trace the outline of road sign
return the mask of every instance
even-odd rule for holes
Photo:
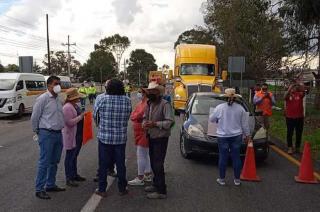
[[[20,56],[19,59],[19,66],[20,72],[25,73],[32,73],[33,71],[33,57],[31,56]]]
[[[234,73],[241,73],[245,72],[245,57],[229,57],[228,60],[228,71]]]

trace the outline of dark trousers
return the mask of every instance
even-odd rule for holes
[[[79,176],[77,168],[77,158],[79,154],[82,147],[82,143],[83,137],[82,135],[76,135],[76,141],[75,156],[75,170],[76,176]]]
[[[77,163],[76,161],[77,159],[76,148],[72,148],[74,149],[66,150],[65,163],[65,170],[66,180],[74,180],[72,179],[76,178],[77,171],[76,168]]]
[[[99,171],[98,169],[99,176],[99,190],[100,192],[104,192],[106,191],[107,183],[107,172],[108,170],[114,162],[113,157],[115,160],[117,170],[118,182],[118,186],[119,192],[122,192],[126,190],[127,183],[126,176],[125,156],[125,152],[126,144],[116,145],[111,145],[102,143],[99,141],[98,151],[99,153]]]
[[[163,138],[151,139],[150,137],[149,142],[149,151],[151,166],[152,170],[154,174],[153,182],[153,186],[156,188],[158,193],[165,194],[167,193],[165,179],[164,164],[167,150],[168,142],[168,138]]]
[[[299,149],[301,144],[303,128],[304,124],[304,118],[298,118],[294,119],[290,118],[286,118],[287,130],[287,143],[288,147],[292,147],[292,139],[294,131],[295,129],[296,135],[296,141],[295,145],[296,149]]]

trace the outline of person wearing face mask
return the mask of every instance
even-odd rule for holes
[[[171,134],[171,129],[174,124],[174,117],[173,113],[172,108],[169,102],[163,99],[164,90],[163,86],[159,85],[155,82],[150,82],[148,87],[146,90],[148,101],[143,120],[143,127],[146,131],[149,144],[149,153],[151,165],[152,170],[154,175],[153,182],[153,186],[147,186],[144,190],[150,194],[147,194],[147,198],[152,199],[165,199],[167,196],[167,192],[165,180],[164,164],[167,150],[168,142],[169,138]]]
[[[47,86],[48,88],[47,92],[39,96],[34,104],[31,119],[33,131],[38,134],[38,141],[40,149],[40,155],[38,163],[38,168],[36,180],[36,197],[43,199],[51,199],[47,192],[56,192],[65,191],[65,188],[61,188],[56,185],[56,178],[57,168],[60,161],[63,146],[62,137],[62,130],[64,126],[64,120],[62,104],[57,95],[61,92],[60,78],[55,76],[50,76],[47,80]]]
[[[67,98],[64,106],[63,107],[63,112],[64,116],[65,126],[62,131],[63,135],[63,139],[64,149],[66,150],[65,163],[66,186],[76,187],[79,185],[74,181],[78,178],[77,173],[77,143],[76,138],[77,130],[77,124],[84,118],[84,112],[77,116],[77,109],[76,111],[77,104],[83,96],[82,94],[79,94],[76,88],[71,88],[66,91]]]
[[[147,99],[145,90],[148,86],[143,86],[140,90],[138,97],[140,100],[135,109],[132,113],[130,118],[133,124],[134,135],[135,139],[135,143],[137,150],[136,154],[137,154],[138,175],[132,180],[128,182],[129,185],[136,186],[142,186],[147,182],[151,182],[151,170],[149,152],[149,143],[147,139],[145,131],[142,127],[142,123],[145,110],[147,106]]]
[[[290,86],[284,97],[285,99],[285,113],[287,129],[287,138],[288,154],[293,154],[294,151],[292,147],[292,140],[294,129],[296,132],[296,136],[295,151],[296,153],[300,153],[300,148],[301,142],[304,123],[304,112],[303,99],[305,95],[304,88],[300,85],[296,83],[291,85]]]
[[[241,185],[240,177],[241,169],[240,148],[244,136],[247,142],[252,142],[250,135],[249,122],[249,115],[241,105],[235,102],[235,98],[238,96],[233,88],[229,88],[225,90],[225,94],[224,96],[228,98],[227,102],[221,104],[216,107],[212,113],[209,118],[210,122],[217,123],[217,131],[219,154],[219,178],[216,180],[218,184],[223,186],[227,183],[225,181],[226,169],[228,162],[229,152],[231,152],[232,163],[234,170],[234,183],[237,187]]]
[[[262,86],[262,87],[261,91],[256,92],[255,96],[254,97],[253,102],[256,106],[256,111],[260,111],[261,112],[261,116],[258,119],[263,125],[267,132],[270,126],[269,119],[270,116],[272,116],[272,106],[276,104],[275,99],[272,93],[268,91],[268,84],[264,83]]]

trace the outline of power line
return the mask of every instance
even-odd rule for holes
[[[71,53],[77,53],[75,52],[70,52],[70,46],[76,46],[76,43],[70,43],[70,36],[68,35],[67,43],[62,43],[63,46],[67,46],[67,51],[68,59],[67,63],[68,61],[68,75],[70,78],[70,70],[71,66],[70,68],[71,60]]]

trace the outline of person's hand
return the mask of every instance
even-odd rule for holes
[[[250,136],[246,136],[245,141],[248,145],[250,143],[253,142]]]
[[[148,129],[156,127],[156,123],[152,121],[146,121],[144,125],[144,128]]]
[[[84,119],[84,112],[83,112],[79,115],[82,121],[83,117]]]

